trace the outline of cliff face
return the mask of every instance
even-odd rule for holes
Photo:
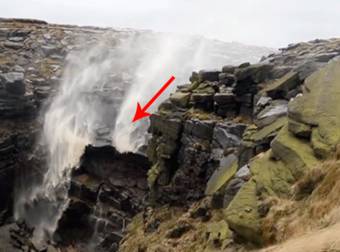
[[[32,20],[0,20],[0,161],[0,173],[1,201],[0,207],[1,219],[1,248],[10,251],[44,249],[31,242],[34,231],[20,222],[18,227],[14,224],[13,217],[17,218],[20,212],[29,211],[30,205],[20,205],[21,199],[28,200],[30,191],[41,181],[49,164],[46,146],[41,143],[43,120],[46,109],[57,94],[63,73],[68,62],[66,56],[105,41],[104,34],[111,38],[107,40],[105,49],[109,50],[115,47],[114,38],[130,34],[130,31],[120,32],[110,29],[101,29],[97,28],[54,25],[50,25],[45,22]],[[107,224],[105,229],[101,229],[100,234],[110,229],[110,235],[103,237],[111,240],[107,246],[116,246],[121,238],[121,232],[125,224],[134,214],[140,210],[142,200],[147,189],[146,180],[146,172],[148,165],[146,158],[131,155],[128,159],[123,157],[113,148],[100,148],[88,147],[83,156],[82,166],[73,177],[70,187],[70,200],[68,208],[60,220],[56,241],[66,246],[76,240],[87,244],[93,235],[96,224],[101,217]],[[107,121],[113,121],[128,85],[120,80],[121,86],[117,85],[115,90],[110,89],[96,90],[91,94],[91,99],[96,101],[100,98],[102,111],[106,108],[111,111],[107,115]],[[96,141],[109,144],[111,140],[106,127],[98,129]],[[36,208],[25,221],[34,221],[36,215],[45,215],[44,210],[39,209],[40,202],[34,201]],[[102,213],[97,213],[96,204],[100,194],[111,207],[103,207]],[[104,77],[115,84],[120,75]],[[42,203],[40,207],[48,211],[47,206]],[[93,158],[93,154],[98,152],[97,157]],[[104,213],[110,217],[103,218]],[[130,163],[135,161],[139,166]],[[131,174],[126,178],[124,174]],[[114,92],[116,97],[111,97]]]
[[[36,217],[45,214],[43,210],[46,203],[35,200],[31,205],[27,204],[32,189],[41,182],[50,164],[46,144],[41,141],[46,112],[60,92],[60,86],[66,71],[74,71],[85,62],[93,65],[110,56],[120,57],[116,53],[117,41],[130,37],[137,38],[143,34],[154,34],[147,31],[122,30],[49,24],[43,21],[33,20],[0,19],[0,191],[0,248],[7,251],[30,250],[42,250],[48,247],[46,243],[38,246],[34,239],[35,227],[27,226],[27,222],[34,222]],[[94,146],[87,146],[80,160],[78,170],[72,174],[70,183],[67,187],[69,198],[68,206],[58,223],[58,228],[53,238],[54,246],[65,248],[77,244],[71,249],[90,250],[116,251],[123,232],[133,216],[144,208],[146,203],[145,199],[148,189],[147,180],[148,160],[139,154],[121,154],[112,145],[112,131],[123,100],[132,85],[131,77],[137,59],[129,64],[112,67],[112,73],[95,78],[101,88],[95,86],[92,91],[83,95],[90,103],[101,107],[97,114],[105,114],[105,119],[94,130]],[[236,64],[243,58],[255,62],[261,55],[269,53],[270,49],[215,41],[205,41],[207,53],[204,58],[212,62],[228,62]],[[90,59],[82,59],[82,52],[99,44],[102,46],[102,51]],[[12,217],[21,217],[21,212],[27,213],[24,223],[19,219],[16,224]],[[194,47],[188,49],[190,54]],[[74,56],[79,58],[73,61]]]
[[[318,40],[292,45],[264,59],[258,65],[243,64],[239,66],[225,66],[219,71],[202,71],[192,74],[190,83],[179,87],[166,101],[161,104],[157,113],[151,116],[150,130],[152,137],[148,145],[148,156],[153,165],[148,174],[151,202],[154,208],[135,218],[121,246],[121,251],[241,251],[283,241],[291,236],[304,233],[296,230],[298,225],[289,225],[287,220],[305,225],[306,229],[321,228],[320,224],[338,204],[320,196],[320,192],[336,193],[337,183],[329,181],[332,176],[336,177],[334,170],[330,172],[327,167],[337,167],[337,161],[332,165],[324,161],[334,158],[339,140],[339,112],[337,100],[340,84],[340,59],[340,39]],[[318,215],[319,224],[310,225],[298,220],[302,216],[316,220],[315,214],[309,215],[303,210],[318,211],[316,197],[324,207]],[[336,241],[331,236],[315,247],[313,251],[319,251],[320,246],[329,246]],[[326,187],[326,176],[333,188]],[[297,247],[290,245],[291,251],[299,251]]]
[[[104,114],[104,119],[93,128],[93,142],[85,148],[77,166],[70,175],[70,181],[56,187],[59,196],[61,191],[66,190],[68,199],[67,207],[58,220],[56,232],[41,244],[36,242],[34,233],[38,226],[31,225],[37,216],[46,214],[50,202],[35,200],[26,205],[27,196],[46,174],[49,162],[46,144],[40,140],[46,112],[59,93],[65,71],[73,71],[83,64],[95,65],[109,56],[125,56],[115,53],[118,40],[147,33],[143,31],[121,30],[56,25],[34,20],[10,20],[0,19],[0,248],[6,251],[43,251],[47,250],[87,251],[246,251],[282,241],[303,233],[307,229],[312,231],[335,224],[321,234],[324,242],[309,247],[315,251],[337,249],[338,243],[334,235],[338,232],[338,177],[339,109],[340,65],[337,57],[340,53],[340,39],[318,40],[291,45],[255,64],[238,64],[246,50],[250,60],[271,50],[211,41],[207,57],[212,62],[231,62],[219,70],[194,72],[187,84],[180,85],[150,118],[149,132],[151,136],[146,148],[147,157],[134,153],[119,153],[112,144],[112,130],[123,101],[133,84],[130,76],[134,74],[135,62],[113,70],[108,74],[94,79],[98,85],[83,92],[81,98],[100,108],[92,114]],[[303,241],[290,242],[280,251],[297,251],[317,235],[313,233]],[[93,57],[83,58],[77,53],[102,43],[102,51]],[[26,213],[24,220],[13,220],[19,210]]]

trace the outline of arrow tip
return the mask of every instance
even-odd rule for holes
[[[135,114],[133,119],[132,122],[135,122],[145,117],[147,117],[151,115],[152,114],[150,114],[143,109],[142,109],[140,104],[137,101],[137,106]]]

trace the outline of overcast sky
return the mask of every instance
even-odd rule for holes
[[[166,31],[196,34],[200,34],[210,38],[214,38],[226,41],[236,41],[256,45],[261,45],[273,47],[281,47],[293,42],[303,41],[319,38],[340,37],[340,0],[205,0],[0,0],[0,17],[36,18],[55,23],[136,28],[150,29],[158,31]]]

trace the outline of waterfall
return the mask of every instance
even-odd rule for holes
[[[58,222],[69,203],[68,193],[71,177],[71,172],[78,167],[80,158],[85,148],[89,144],[95,145],[112,144],[120,151],[137,151],[139,147],[145,143],[146,132],[148,125],[148,119],[132,124],[131,122],[137,103],[145,104],[171,75],[175,76],[176,80],[148,111],[152,113],[157,109],[157,105],[167,97],[169,93],[174,90],[177,84],[187,81],[192,71],[204,68],[214,68],[229,63],[227,58],[219,57],[207,40],[201,37],[148,32],[122,31],[113,31],[96,38],[92,34],[88,41],[81,41],[82,49],[75,49],[67,56],[66,65],[60,84],[58,92],[53,96],[50,104],[43,115],[43,127],[41,137],[37,149],[43,154],[36,154],[46,157],[46,165],[40,172],[39,180],[34,175],[29,178],[22,176],[18,179],[20,183],[17,190],[14,209],[16,219],[24,219],[31,226],[35,227],[34,237],[37,243],[53,239],[53,235],[58,226]]]
[[[15,205],[15,219],[25,219],[29,225],[35,227],[34,239],[37,244],[50,240],[58,225],[58,221],[68,204],[68,192],[72,170],[77,166],[87,144],[96,144],[96,131],[102,127],[112,127],[113,112],[115,108],[111,102],[106,103],[102,96],[106,94],[111,95],[115,87],[113,72],[113,53],[104,41],[100,43],[72,53],[66,59],[67,63],[58,91],[44,115],[43,127],[40,144],[45,151],[47,157],[46,168],[42,177],[38,183],[29,184],[29,181],[23,181],[22,190],[18,193]]]
[[[141,57],[133,73],[132,79],[132,84],[125,98],[121,107],[115,124],[115,128],[113,138],[113,143],[120,152],[129,151],[136,152],[142,145],[146,143],[146,133],[148,125],[148,120],[142,120],[135,123],[131,123],[138,102],[142,105],[146,104],[149,100],[170,77],[172,74],[176,77],[175,81],[148,110],[149,114],[157,110],[158,105],[168,97],[170,92],[174,91],[176,85],[180,84],[187,83],[193,70],[199,70],[203,68],[211,69],[220,67],[222,64],[216,55],[214,55],[214,49],[209,45],[209,41],[199,36],[187,36],[175,34],[168,34],[158,33],[151,36],[147,39],[144,38],[135,42],[136,48],[146,47],[146,50],[142,51]]]

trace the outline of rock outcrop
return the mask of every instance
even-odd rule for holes
[[[293,196],[292,185],[312,169],[321,163],[335,152],[340,139],[338,107],[340,76],[340,39],[318,40],[291,45],[255,64],[227,65],[218,70],[203,70],[192,74],[189,83],[179,86],[151,117],[149,132],[152,136],[146,147],[147,156],[131,153],[119,153],[111,144],[110,129],[130,82],[121,73],[106,77],[105,82],[115,83],[117,88],[99,88],[87,95],[90,100],[99,101],[102,108],[109,111],[106,124],[97,126],[95,137],[95,145],[87,147],[77,170],[72,175],[69,193],[70,199],[69,205],[59,222],[53,243],[38,248],[32,241],[32,229],[21,222],[13,223],[13,197],[26,181],[41,178],[46,162],[46,153],[38,141],[42,126],[40,115],[55,95],[64,70],[67,54],[81,50],[85,46],[98,43],[98,38],[108,38],[104,41],[108,51],[116,46],[113,38],[141,33],[137,31],[54,25],[36,20],[12,20],[0,19],[0,248],[16,251],[52,251],[57,248],[84,251],[216,251],[220,250],[243,251],[265,245],[271,240],[263,234],[263,221],[272,207],[269,198],[289,199]],[[217,43],[215,52],[222,53],[224,47]],[[100,60],[100,55],[92,60]]]
[[[158,112],[151,119],[150,131],[153,135],[148,146],[148,156],[153,165],[148,174],[151,199],[154,207],[154,212],[165,204],[170,204],[169,211],[173,208],[181,206],[184,212],[181,219],[192,211],[192,207],[200,202],[207,202],[205,211],[210,217],[222,221],[228,226],[229,234],[224,241],[215,243],[214,249],[233,249],[238,252],[240,244],[249,249],[255,246],[261,246],[268,242],[263,236],[263,220],[272,207],[267,200],[271,197],[285,199],[292,198],[292,185],[334,153],[339,142],[338,109],[337,99],[340,82],[339,76],[340,68],[340,42],[337,38],[329,40],[317,40],[293,45],[265,58],[258,65],[244,64],[237,67],[225,66],[219,71],[201,71],[192,75],[190,84],[179,86],[177,91],[167,101],[160,105]],[[152,242],[148,244],[143,243],[143,236],[147,241],[152,235],[139,233],[145,226],[140,224],[129,231],[127,238],[122,244],[122,251],[131,251],[130,243],[138,246],[137,239],[144,247],[144,251],[154,251]],[[168,220],[158,222],[159,237],[157,239],[168,251],[178,251],[168,238],[162,236],[162,229],[175,227],[180,222],[174,219],[170,225]],[[192,228],[182,237],[177,237],[177,245],[186,242],[193,242],[192,235],[198,237],[202,230]],[[210,251],[206,238],[195,251]],[[192,226],[197,226],[202,221],[192,218],[186,221]],[[204,232],[209,232],[207,226]]]
[[[0,233],[7,233],[13,225],[13,200],[19,193],[41,179],[46,168],[46,149],[39,141],[42,129],[42,116],[57,93],[66,68],[76,71],[78,66],[69,58],[86,49],[102,43],[104,49],[97,56],[90,59],[90,63],[101,62],[103,55],[113,53],[119,39],[136,38],[142,34],[156,34],[150,31],[139,31],[127,29],[120,30],[109,28],[85,27],[49,24],[41,20],[18,19],[0,19],[0,190]],[[70,191],[71,200],[68,208],[60,221],[55,240],[59,245],[66,246],[76,243],[81,252],[88,248],[78,246],[94,246],[97,250],[116,251],[126,225],[137,212],[141,211],[146,205],[147,180],[146,175],[149,165],[146,159],[139,155],[118,153],[112,146],[111,132],[124,97],[131,84],[130,72],[134,69],[128,64],[122,69],[112,68],[112,74],[102,77],[103,84],[83,96],[107,112],[105,123],[98,126],[95,130],[95,146],[89,146],[86,150],[81,168],[72,176]],[[209,58],[222,63],[227,58],[230,63],[238,62],[245,54],[248,60],[255,60],[262,55],[273,50],[265,48],[246,46],[235,43],[224,43],[216,41],[209,41],[214,44],[209,51]],[[27,250],[31,249],[44,250],[45,248],[35,248],[33,243],[29,245],[31,237],[24,234],[17,239],[25,242],[13,249]],[[189,101],[187,94],[179,95],[172,100],[184,108]],[[10,250],[11,237],[6,235],[0,245],[0,249]],[[226,83],[232,82],[231,76],[218,76]],[[198,95],[197,99],[203,102],[205,98]],[[209,73],[204,78],[212,78]],[[116,53],[115,57],[125,56]]]

